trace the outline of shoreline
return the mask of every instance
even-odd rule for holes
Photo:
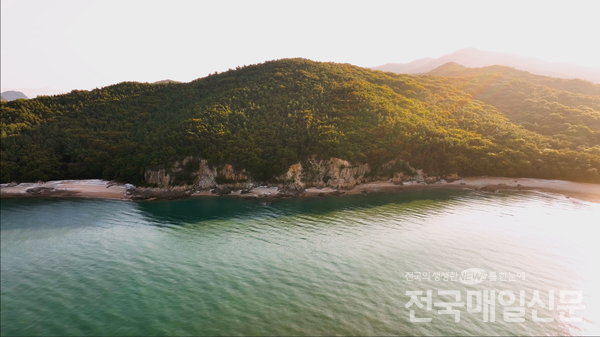
[[[532,191],[552,193],[596,203],[600,203],[600,184],[571,182],[569,181],[528,178],[484,177],[465,177],[450,183],[441,183],[427,184],[417,183],[398,185],[385,181],[374,182],[358,185],[351,190],[342,192],[342,194],[350,195],[357,194],[366,194],[384,192],[406,192],[430,189],[442,188],[447,189],[465,189],[482,191],[492,193],[500,191]],[[317,195],[323,191],[312,188],[307,190],[299,197],[320,197]],[[326,192],[324,196],[329,196]]]
[[[115,184],[108,181],[97,179],[92,179],[88,180],[65,180],[51,181],[40,183],[22,183],[15,186],[9,186],[12,184],[4,184],[0,185],[0,199],[11,198],[24,198],[47,197],[71,197],[101,199],[124,200],[130,200],[130,197],[126,195],[126,188],[124,184]]]
[[[279,193],[279,188],[263,186],[254,188],[247,193],[243,194],[239,191],[226,194],[248,199],[261,199],[272,200],[294,198],[319,198],[343,195],[370,194],[370,193],[412,191],[439,188],[466,189],[493,192],[504,190],[511,191],[538,191],[559,194],[591,202],[600,203],[600,184],[572,182],[568,181],[527,178],[484,177],[467,177],[448,183],[438,183],[429,184],[414,182],[406,182],[398,185],[388,181],[379,181],[360,184],[349,190],[340,190],[328,187],[323,188],[309,187],[295,197]],[[90,180],[68,180],[52,181],[41,183],[22,183],[17,185],[5,184],[0,185],[0,199],[13,198],[48,197],[69,198],[67,197],[135,201],[134,197],[128,193],[127,185],[96,179]],[[207,191],[193,193],[188,197],[216,196],[220,195]],[[148,201],[158,199],[151,197]]]

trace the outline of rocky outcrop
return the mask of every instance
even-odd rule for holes
[[[214,194],[219,195],[226,195],[230,194],[235,191],[234,190],[235,188],[231,186],[225,185],[217,185],[212,191]]]
[[[183,161],[174,163],[173,167],[168,169],[146,170],[144,176],[146,183],[162,188],[167,188],[175,186],[190,185],[190,188],[198,190],[207,190],[216,186],[226,184],[241,188],[248,188],[251,182],[245,170],[236,171],[232,165],[226,164],[216,167],[209,166],[206,160],[193,157],[186,157]]]
[[[319,188],[330,187],[336,189],[344,190],[351,189],[357,185],[374,181],[390,181],[396,184],[401,184],[406,181],[424,182],[428,181],[432,183],[439,181],[441,177],[429,177],[421,170],[416,170],[407,163],[401,160],[393,160],[385,164],[378,168],[376,173],[368,164],[352,164],[348,161],[337,158],[331,158],[327,160],[318,160],[313,157],[301,163],[291,165],[288,171],[278,179],[284,187],[291,185],[303,188],[315,187]]]
[[[287,185],[289,186],[284,186],[278,190],[278,194],[283,197],[296,197],[303,193],[305,190],[305,188],[297,185]]]
[[[226,164],[221,168],[219,169],[216,178],[217,183],[220,183],[220,179],[223,183],[238,183],[247,181],[248,177],[245,168],[238,172],[235,171],[232,165]]]
[[[165,188],[170,186],[174,182],[174,178],[171,173],[164,169],[160,169],[156,171],[149,170],[145,171],[144,174],[145,181],[149,184],[157,185],[158,187]]]
[[[158,186],[160,188],[168,188],[175,185],[182,185],[177,180],[178,173],[183,172],[185,167],[186,167],[196,159],[193,157],[187,157],[180,162],[178,161],[174,163],[172,168],[166,169],[151,170],[147,170],[144,172],[144,176],[146,183]]]
[[[216,181],[217,173],[216,168],[210,168],[206,160],[200,160],[199,167],[197,173],[197,178],[193,186],[200,190],[206,190],[215,185],[216,185]]]
[[[185,187],[163,188],[140,188],[138,187],[127,194],[130,195],[132,200],[136,201],[149,200],[171,200],[184,199],[189,197],[194,191]]]
[[[359,164],[353,165],[347,161],[337,158],[332,158],[328,160],[318,160],[312,159],[307,161],[302,171],[302,179],[306,187],[330,187],[338,189],[350,189],[359,184],[368,181],[367,175],[372,171],[368,164]]]
[[[289,185],[304,188],[305,186],[304,182],[302,182],[302,165],[299,163],[290,166],[287,172],[278,179],[280,181],[285,185]]]
[[[278,183],[279,195],[292,197],[302,194],[306,188],[314,187],[319,188],[329,187],[338,190],[349,190],[360,184],[376,181],[389,181],[399,185],[409,181],[431,184],[441,181],[444,177],[428,176],[421,170],[414,169],[408,163],[401,160],[393,160],[374,170],[367,164],[354,164],[340,158],[320,159],[313,157],[290,166],[287,172],[275,179]],[[218,166],[210,166],[207,161],[199,158],[188,157],[180,162],[176,162],[172,167],[167,169],[147,170],[144,175],[147,183],[166,189],[176,186],[183,187],[195,191],[210,191],[214,194],[222,195],[247,191],[258,185],[244,169],[236,170],[233,165],[225,164]],[[450,181],[457,177],[445,177]]]
[[[293,186],[297,189],[302,189],[310,187],[330,187],[338,189],[350,189],[359,184],[365,182],[366,177],[371,170],[368,164],[363,164],[353,165],[347,161],[337,158],[331,158],[327,160],[318,160],[314,158],[310,158],[304,162],[291,165],[288,171],[277,179],[284,186]]]
[[[445,177],[445,180],[449,183],[459,180],[460,180],[460,178],[456,172]]]
[[[38,195],[49,192],[54,192],[55,190],[54,188],[46,187],[34,187],[26,190],[25,192],[34,195]]]

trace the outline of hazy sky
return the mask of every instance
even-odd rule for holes
[[[314,60],[342,62],[368,67],[392,62],[401,63],[425,57],[438,57],[466,47],[538,57],[548,61],[600,67],[600,19],[600,1],[404,1],[274,1],[270,2],[256,1],[111,1],[1,0],[1,89],[51,87],[66,90],[95,88],[128,80],[150,82],[166,79],[188,81],[241,65],[259,63],[268,60],[291,57],[302,57]]]

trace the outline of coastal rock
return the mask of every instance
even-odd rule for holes
[[[297,163],[290,166],[287,172],[279,178],[279,180],[284,182],[288,185],[296,186],[302,188],[306,187],[305,186],[304,181],[303,183],[301,179],[302,177],[302,167],[301,163]]]
[[[307,187],[330,188],[338,190],[349,190],[360,184],[376,181],[387,181],[399,185],[406,183],[415,183],[432,184],[440,181],[441,177],[433,176],[429,177],[421,170],[414,169],[409,163],[399,159],[390,161],[374,170],[367,164],[353,163],[339,158],[319,159],[315,156],[289,166],[288,171],[274,179],[278,184],[269,183],[265,184],[252,181],[251,177],[245,169],[236,169],[230,164],[223,164],[216,166],[211,166],[206,160],[190,156],[173,164],[170,168],[163,168],[145,171],[144,176],[147,184],[154,185],[160,188],[167,189],[177,186],[186,186],[197,191],[211,191],[218,195],[230,194],[234,191],[240,191],[236,194],[248,194],[250,190],[261,185],[272,187],[278,187],[279,191],[269,192],[269,195],[256,194],[263,197],[296,197],[303,193]],[[444,177],[451,180],[459,176]]]
[[[328,187],[339,189],[350,189],[357,185],[366,181],[365,175],[371,171],[369,164],[361,164],[353,165],[347,161],[337,158],[331,158],[328,160],[318,160],[313,157],[304,162],[291,165],[287,172],[278,179],[286,184],[300,188],[317,187],[317,188]]]
[[[454,174],[447,175],[445,178],[445,180],[449,183],[451,183],[455,181],[460,180],[460,178],[458,174],[456,173],[452,173]]]
[[[216,168],[210,168],[206,160],[200,160],[199,165],[197,172],[197,178],[194,183],[194,187],[199,190],[206,190],[211,187],[216,185],[216,181],[217,173]]]
[[[391,182],[392,182],[397,185],[402,185],[405,180],[407,180],[408,177],[403,173],[401,172],[397,172],[399,173],[394,173],[393,178],[392,176]]]
[[[227,182],[240,182],[245,181],[249,178],[248,177],[245,173],[246,173],[245,169],[242,169],[239,173],[235,171],[232,165],[226,164],[222,167],[222,168],[218,170],[218,173],[217,178],[225,180]]]
[[[145,180],[148,184],[152,184],[162,188],[169,187],[174,180],[170,172],[166,172],[168,171],[164,169],[160,169],[155,171],[148,170],[144,172],[144,176]]]
[[[219,195],[226,195],[231,194],[234,190],[235,189],[230,186],[222,185],[218,185],[213,189],[213,193]]]
[[[25,192],[30,194],[37,195],[42,194],[46,192],[52,192],[56,190],[54,188],[46,187],[34,187],[26,190]]]
[[[130,184],[125,184],[126,192],[125,190],[126,195],[132,195],[133,193],[136,189],[136,187],[134,185]]]
[[[175,162],[172,167],[167,169],[163,168],[154,170],[146,170],[144,173],[145,183],[153,185],[162,188],[167,188],[175,186],[192,185],[198,190],[207,190],[219,184],[231,184],[241,188],[251,188],[253,185],[244,168],[240,171],[236,171],[232,165],[228,164],[224,164],[219,168],[215,166],[211,167],[206,160],[193,157],[185,157],[181,162]]]
[[[279,195],[285,197],[297,197],[305,191],[304,187],[300,187],[295,185],[290,185],[292,186],[284,186],[279,189]]]
[[[488,192],[495,192],[499,190],[496,186],[490,185],[486,185],[479,188],[478,189],[479,191]]]
[[[340,189],[350,189],[357,185],[366,181],[365,175],[372,171],[368,164],[360,164],[352,165],[347,161],[337,158],[331,158],[330,160],[313,162],[314,165],[317,170],[317,174],[313,176],[312,181],[308,180],[307,185],[312,183],[316,186],[322,185],[333,188]]]
[[[172,200],[188,198],[194,191],[183,187],[178,187],[166,189],[164,188],[142,188],[138,187],[130,193],[131,195],[131,200],[137,201],[148,200]]]
[[[424,183],[425,181],[425,177],[427,177],[427,175],[422,171],[424,170],[418,169],[420,170],[415,170],[415,174],[407,180],[409,181],[413,181],[419,183]]]
[[[425,183],[428,184],[433,184],[439,181],[439,177],[425,177],[424,180]]]

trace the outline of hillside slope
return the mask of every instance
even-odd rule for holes
[[[509,67],[497,66],[478,68],[467,68],[454,63],[448,63],[428,73],[428,74],[445,77],[443,83],[457,87],[469,94],[475,99],[494,106],[513,122],[535,132],[561,140],[571,148],[576,149],[583,149],[600,146],[600,85],[577,79],[561,79],[535,75]]]
[[[284,59],[232,70],[186,83],[150,84],[127,82],[91,91],[75,91],[64,95],[1,103],[1,182],[59,179],[100,178],[136,183],[144,182],[144,172],[170,167],[188,157],[205,159],[211,166],[228,165],[258,181],[270,181],[288,171],[291,165],[313,158],[341,158],[354,165],[367,164],[374,169],[368,174],[377,175],[389,161],[400,159],[427,173],[441,176],[452,174],[538,177],[600,182],[600,147],[574,147],[571,141],[530,131],[514,123],[495,107],[477,100],[461,89],[468,81],[449,77],[396,75],[344,64],[320,63],[302,59]],[[182,167],[180,182],[188,181],[187,167]],[[599,134],[591,129],[594,138]]]

